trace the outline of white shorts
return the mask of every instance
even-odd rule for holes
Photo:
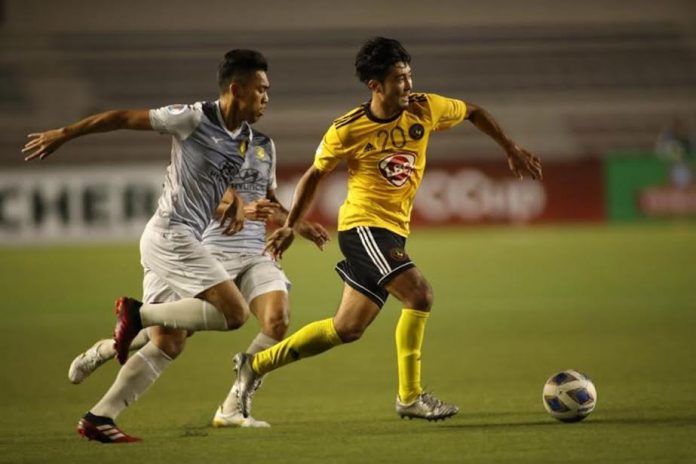
[[[141,239],[141,261],[144,270],[143,293],[143,301],[150,303],[174,301],[180,298],[192,297],[217,284],[226,280],[234,280],[246,301],[250,303],[257,296],[274,291],[289,291],[291,284],[278,264],[266,255],[254,255],[234,253],[227,253],[221,248],[204,246],[187,229],[164,229],[149,223]]]
[[[212,253],[221,261],[230,278],[234,280],[245,300],[249,303],[258,296],[274,291],[288,292],[291,285],[278,263],[274,261],[267,255],[236,253],[226,252],[220,249],[211,249]]]
[[[170,226],[166,228],[156,224],[156,216],[147,225],[141,237],[140,243],[141,263],[144,269],[143,292],[143,301],[149,303],[170,301],[180,298],[194,297],[204,291],[230,278],[222,264],[185,226]]]

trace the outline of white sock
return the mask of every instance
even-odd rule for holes
[[[116,356],[116,352],[114,348],[114,339],[102,339],[96,349],[101,359],[112,359]],[[129,351],[135,351],[143,347],[149,340],[148,328],[141,330],[132,342],[129,348]]]
[[[198,298],[185,298],[174,302],[163,303],[143,304],[140,309],[140,315],[143,327],[147,327],[155,325],[176,329],[182,329],[195,331],[208,330],[228,331],[226,318],[223,313],[210,303]]]
[[[89,412],[95,415],[108,417],[115,420],[122,411],[141,396],[157,379],[167,366],[171,363],[172,359],[150,341],[145,346],[132,356],[120,370],[113,384],[104,396]]]
[[[264,350],[278,343],[279,341],[260,332],[252,341],[246,351],[248,353],[254,354]],[[232,387],[222,405],[222,412],[225,414],[230,414],[238,411],[238,404],[236,390]]]
[[[247,353],[254,354],[264,350],[278,343],[280,341],[259,332],[255,338],[254,338],[249,346],[246,351]]]

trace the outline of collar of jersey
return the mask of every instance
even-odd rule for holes
[[[370,108],[371,100],[370,100],[364,104],[365,112],[366,116],[372,121],[378,123],[388,123],[394,121],[400,117],[403,111],[403,110],[400,111],[393,116],[385,119],[379,118],[372,113]]]
[[[248,131],[248,139],[251,140],[253,135],[251,126],[245,121],[242,122],[239,128],[234,131],[230,131],[225,124],[224,119],[221,112],[219,99],[215,101],[216,112],[220,125],[227,134],[232,138],[236,140],[246,132]]]

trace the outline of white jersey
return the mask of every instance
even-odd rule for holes
[[[251,128],[246,122],[235,132],[229,131],[224,124],[218,101],[213,102],[198,102],[192,105],[174,105],[152,110],[149,114],[152,127],[159,132],[173,135],[171,157],[155,216],[157,224],[166,227],[173,225],[183,225],[191,229],[195,236],[200,240],[205,229],[211,221],[214,211],[221,199],[224,192],[238,173],[244,161],[243,151],[249,149],[254,135]]]
[[[256,130],[248,147],[243,151],[244,163],[236,176],[232,180],[232,186],[246,203],[266,198],[268,190],[277,188],[276,175],[276,152],[273,140]],[[216,220],[213,220],[206,229],[203,235],[203,245],[208,246],[213,246],[221,251],[244,254],[260,254],[265,245],[266,225],[264,221],[258,221],[246,220],[241,231],[231,236],[223,234],[223,229]]]

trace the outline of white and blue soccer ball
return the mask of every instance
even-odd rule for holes
[[[589,377],[575,370],[566,370],[550,377],[546,382],[543,389],[543,403],[546,410],[551,416],[563,422],[577,422],[582,420],[590,414],[596,406],[597,394],[595,386]]]

